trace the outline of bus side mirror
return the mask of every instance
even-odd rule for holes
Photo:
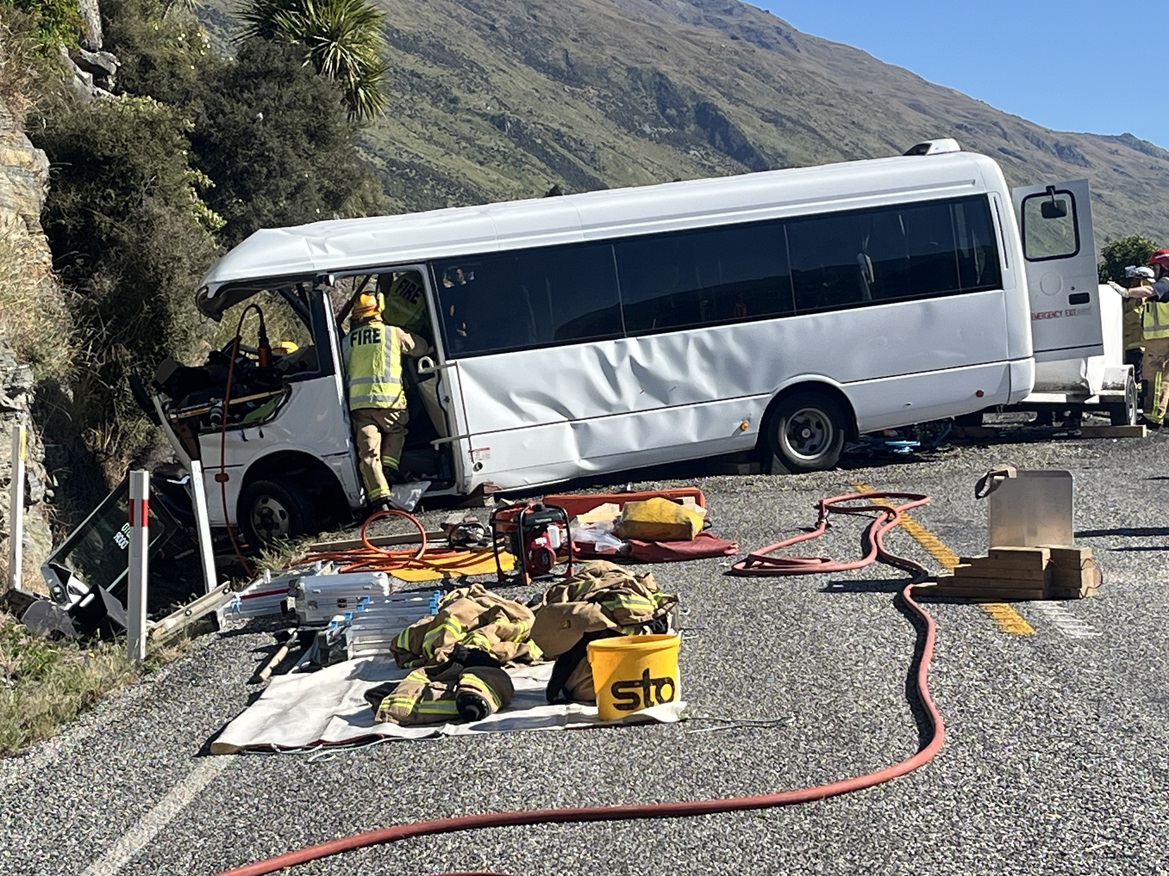
[[[1048,186],[1046,191],[1049,196],[1050,200],[1043,202],[1041,206],[1041,216],[1045,219],[1056,219],[1065,218],[1068,212],[1066,200],[1056,200],[1054,186]]]
[[[1041,214],[1044,219],[1054,219],[1065,218],[1067,215],[1067,207],[1065,202],[1048,201],[1043,203],[1041,210]]]

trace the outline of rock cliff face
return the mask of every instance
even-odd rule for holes
[[[33,376],[30,366],[17,360],[0,323],[0,573],[0,591],[7,588],[10,578],[9,561],[14,516],[10,507],[15,426],[25,426],[26,433],[23,559],[24,588],[44,590],[38,567],[52,548],[52,539],[48,518],[49,476],[45,470],[43,443],[32,418]],[[39,221],[48,185],[49,162],[43,151],[35,149],[15,122],[7,107],[0,103],[0,238],[7,242],[6,251],[22,253],[21,264],[14,267],[29,274],[40,295],[60,295],[51,272],[51,255]]]

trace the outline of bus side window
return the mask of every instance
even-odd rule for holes
[[[846,214],[789,220],[787,227],[797,314],[859,305],[864,301],[865,287],[861,280],[868,264],[857,258],[862,251],[865,237],[860,216]],[[873,272],[879,283],[879,266],[874,263]]]
[[[535,343],[544,344],[620,337],[621,323],[612,245],[588,243],[563,246],[527,251],[521,255],[521,270],[525,284],[528,288],[535,326]]]

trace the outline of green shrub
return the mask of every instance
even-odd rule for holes
[[[218,253],[212,234],[220,222],[198,195],[207,180],[187,165],[185,132],[189,127],[179,112],[148,98],[122,97],[68,105],[47,116],[32,134],[36,144],[47,151],[55,171],[43,219],[58,273],[73,293],[71,303],[86,352],[73,387],[74,414],[117,469],[143,451],[152,437],[129,391],[128,374],[136,372],[149,375],[165,355],[185,356],[201,332],[191,301],[200,276]]]
[[[30,15],[34,22],[34,32],[38,41],[45,46],[53,48],[59,45],[77,45],[84,32],[84,26],[76,0],[0,0],[0,12],[6,20],[12,10]]]
[[[226,221],[221,240],[227,246],[234,245],[259,228],[288,225],[375,212],[384,207],[384,195],[371,170],[360,162],[354,146],[355,131],[347,120],[335,86],[303,65],[296,48],[256,39],[242,44],[236,63],[221,65],[202,82],[203,89],[191,138],[192,162],[215,183],[206,195],[208,204]]]
[[[1157,243],[1140,235],[1130,235],[1107,244],[1101,251],[1101,262],[1098,269],[1100,283],[1110,280],[1124,284],[1125,277],[1124,268],[1128,266],[1142,266],[1147,264],[1149,256],[1159,247]]]
[[[104,47],[118,57],[119,67],[116,78],[116,87],[119,92],[147,96],[175,106],[185,106],[198,98],[199,82],[207,70],[225,62],[212,54],[206,33],[192,12],[176,5],[169,7],[158,0],[101,0]]]

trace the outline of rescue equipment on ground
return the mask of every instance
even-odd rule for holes
[[[507,707],[514,697],[514,685],[503,666],[489,654],[479,649],[455,646],[447,663],[415,669],[401,681],[384,683],[365,692],[364,696],[374,710],[378,722],[390,721],[405,726],[481,720]]]
[[[612,637],[590,642],[586,649],[595,691],[599,718],[606,721],[618,720],[640,711],[680,699],[680,682],[678,664],[680,637],[676,634],[652,634],[648,635]]]
[[[546,699],[551,703],[567,701],[590,702],[596,700],[592,672],[586,658],[588,644],[599,639],[618,636],[664,634],[671,631],[672,613],[677,604],[678,596],[661,592],[651,573],[637,574],[606,560],[594,560],[585,564],[579,573],[549,588],[539,600],[530,637],[547,658],[556,660],[546,692]]]
[[[479,583],[451,591],[442,597],[433,616],[423,618],[402,631],[391,645],[391,652],[400,668],[414,668],[445,663],[458,645],[485,651],[502,664],[513,662],[532,663],[541,659],[540,649],[529,639],[535,615],[531,609],[520,603],[495,594]]]
[[[696,487],[686,487],[647,491],[631,491],[603,494],[575,493],[545,495],[544,503],[564,508],[570,516],[575,517],[585,513],[603,504],[614,503],[619,511],[628,502],[646,500],[659,497],[682,503],[691,500],[697,508],[705,508],[705,498],[702,490]]]
[[[544,503],[533,503],[505,507],[494,510],[491,516],[491,527],[497,562],[497,577],[500,582],[509,581],[499,561],[499,550],[505,549],[515,556],[519,571],[516,576],[526,585],[551,576],[561,554],[565,554],[567,562],[566,576],[573,575],[574,557],[572,543],[569,537],[569,519],[566,511],[561,507]]]
[[[339,574],[310,575],[292,579],[289,585],[289,601],[292,611],[301,625],[328,624],[334,616],[355,610],[359,604],[377,598],[385,599],[393,590],[388,574],[379,570]]]
[[[678,541],[691,540],[703,529],[704,515],[679,503],[663,497],[654,497],[625,503],[614,532],[620,538],[634,538],[649,541]]]

